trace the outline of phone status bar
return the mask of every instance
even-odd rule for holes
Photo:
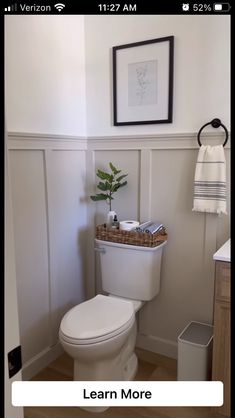
[[[144,14],[160,14],[164,15],[171,14],[217,14],[230,13],[231,7],[230,3],[203,3],[181,2],[177,3],[165,2],[142,2],[142,0],[131,0],[127,1],[123,0],[118,0],[116,3],[109,0],[102,2],[99,0],[94,1],[84,2],[78,2],[77,4],[65,3],[59,3],[47,1],[33,4],[20,2],[9,3],[4,5],[3,8],[5,14],[81,14]]]

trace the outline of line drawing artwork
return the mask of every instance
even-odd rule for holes
[[[128,102],[129,106],[138,106],[153,105],[157,103],[157,60],[151,60],[153,61],[148,61],[129,64],[128,67]]]

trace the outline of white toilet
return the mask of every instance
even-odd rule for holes
[[[101,264],[102,288],[109,296],[99,295],[74,307],[65,314],[61,322],[59,334],[60,341],[64,349],[74,360],[74,380],[133,380],[137,370],[137,358],[134,352],[137,331],[135,314],[142,306],[145,301],[152,300],[160,291],[160,273],[162,253],[165,242],[156,247],[142,247],[103,241],[95,239],[96,248],[99,252]]]

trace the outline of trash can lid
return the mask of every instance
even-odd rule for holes
[[[180,341],[184,341],[189,343],[203,346],[207,346],[210,342],[213,336],[213,326],[206,324],[198,322],[192,321],[182,332],[179,336],[178,338]]]

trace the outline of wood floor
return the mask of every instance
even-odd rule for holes
[[[94,414],[75,407],[24,407],[24,418],[111,418],[214,418],[209,407],[130,407],[112,407],[104,412]],[[165,380],[176,380],[177,370],[176,361],[172,359],[142,350],[137,349],[136,353],[138,357],[139,363],[138,371],[135,380],[141,380],[145,381],[152,380],[156,381]],[[65,354],[64,354],[38,374],[31,380],[72,380],[73,372],[73,361]]]

